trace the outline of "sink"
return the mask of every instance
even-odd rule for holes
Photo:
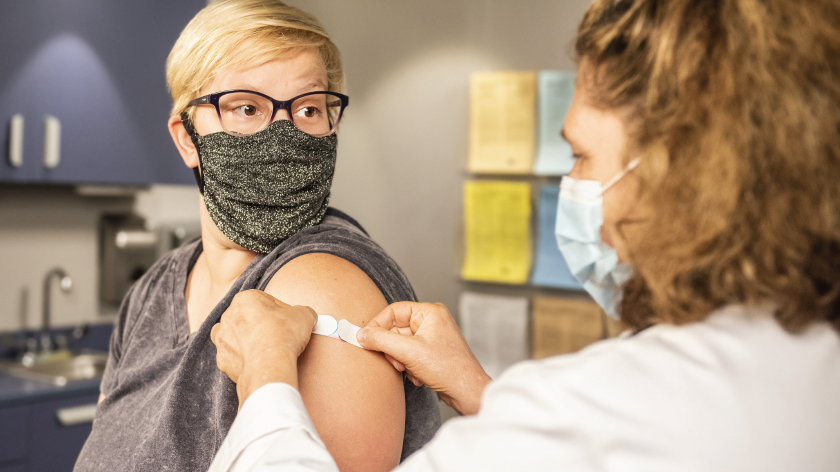
[[[67,350],[63,353],[51,353],[45,356],[30,357],[26,365],[17,362],[0,364],[0,372],[9,375],[24,379],[33,380],[52,384],[58,386],[64,386],[71,382],[98,378],[102,377],[108,357],[107,353],[99,352],[86,352],[71,356]]]

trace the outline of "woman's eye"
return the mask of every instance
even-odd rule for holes
[[[304,107],[300,109],[297,113],[298,116],[304,118],[316,118],[319,112],[318,108],[313,106],[307,106],[309,107]]]
[[[253,116],[257,114],[257,108],[252,105],[243,105],[234,109],[233,111],[238,114],[242,116],[249,116],[247,117]]]

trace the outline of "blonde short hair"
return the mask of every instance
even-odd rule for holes
[[[220,71],[255,67],[272,60],[306,49],[318,49],[327,71],[329,91],[344,92],[344,74],[339,51],[327,33],[315,17],[297,8],[289,6],[277,0],[225,0],[210,4],[199,12],[187,25],[176,42],[167,59],[166,72],[167,83],[173,99],[172,115],[187,111],[187,103],[200,96],[201,88],[215,77]]]

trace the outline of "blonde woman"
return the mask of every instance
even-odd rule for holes
[[[445,306],[400,302],[381,312],[356,337],[365,348],[387,353],[396,367],[435,390],[467,418],[445,424],[433,440],[399,467],[398,471],[559,471],[834,472],[840,470],[840,113],[840,2],[830,0],[597,0],[585,15],[577,36],[578,84],[563,132],[578,157],[572,173],[561,182],[557,235],[561,250],[584,286],[608,312],[617,310],[631,331],[619,339],[600,342],[576,354],[522,363],[491,382],[473,357]],[[305,347],[315,318],[298,315],[304,310],[276,306],[269,295],[250,291],[240,295],[214,331],[220,367],[250,393],[214,465],[212,471],[337,470],[308,421],[294,384],[294,363],[257,349],[276,330],[299,333],[285,338],[283,353],[292,358]],[[266,404],[280,404],[285,408],[262,417]],[[258,441],[249,440],[256,430],[266,434]]]
[[[76,471],[206,471],[224,438],[247,391],[240,389],[216,368],[216,350],[209,333],[237,292],[257,288],[289,303],[309,306],[321,313],[362,325],[391,302],[415,299],[411,286],[399,268],[353,219],[327,206],[336,157],[337,129],[349,98],[343,94],[343,74],[339,51],[314,17],[275,0],[228,0],[209,5],[189,23],[174,46],[167,63],[167,78],[174,102],[168,129],[186,165],[194,169],[200,192],[201,238],[164,256],[127,294],[114,332],[97,415],[90,436],[76,464]],[[321,337],[312,341],[296,363],[296,381],[317,430],[344,471],[389,471],[428,440],[440,424],[437,401],[432,391],[411,384],[381,356],[335,339]],[[275,344],[280,346],[287,334],[276,333]],[[270,342],[265,352],[279,352]]]

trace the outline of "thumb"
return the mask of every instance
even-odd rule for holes
[[[413,339],[413,335],[402,335],[382,328],[374,327],[366,327],[358,331],[357,336],[357,340],[362,347],[368,350],[379,351],[389,355],[402,363],[411,357],[411,352],[413,349],[413,343],[417,341]]]

